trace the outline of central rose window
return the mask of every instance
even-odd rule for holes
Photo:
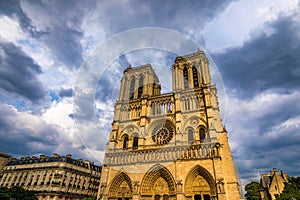
[[[152,139],[156,144],[161,145],[169,143],[172,139],[175,131],[174,132],[174,127],[171,123],[167,121],[166,123],[160,123],[153,129],[152,134]]]

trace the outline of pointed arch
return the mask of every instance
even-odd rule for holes
[[[137,150],[138,148],[138,146],[139,138],[137,134],[134,134],[133,139],[133,144],[132,148],[133,146],[133,150]]]
[[[132,77],[130,84],[130,87],[129,98],[132,99],[134,98],[134,94],[135,84],[135,77]]]
[[[127,149],[129,140],[129,136],[126,134],[122,137],[123,139],[123,149]]]
[[[139,78],[139,82],[138,93],[138,98],[141,98],[143,93],[143,86],[144,80],[144,76],[141,74]]]
[[[206,140],[204,139],[208,138],[206,136],[206,132],[207,132],[205,127],[203,126],[199,126],[199,140],[202,142]]]
[[[171,196],[176,195],[176,188],[175,181],[172,175],[168,169],[163,166],[159,164],[157,164],[150,168],[143,178],[141,185],[140,191],[141,195],[146,196],[165,195]],[[161,194],[157,194],[154,192],[157,192],[154,188],[158,183],[156,182],[161,182],[158,184],[165,184],[166,187],[163,189],[165,189]]]
[[[185,89],[189,88],[189,84],[188,81],[189,83],[188,70],[186,64],[183,69],[183,73],[184,83],[184,89]]]
[[[186,178],[185,185],[185,193],[187,196],[191,196],[195,194],[197,194],[197,192],[204,193],[209,194],[207,195],[215,196],[216,194],[216,187],[214,179],[212,175],[204,168],[199,165],[196,165],[191,169]],[[195,186],[195,182],[197,182],[200,184]]]
[[[194,130],[191,128],[186,129],[189,131],[187,131],[188,133],[188,142],[191,143],[194,141]]]
[[[193,80],[194,88],[198,88],[199,87],[198,72],[195,66],[192,67]]]
[[[108,195],[108,199],[117,199],[118,197],[121,198],[132,198],[133,194],[132,182],[128,175],[124,172],[119,172],[121,173],[117,174],[111,183],[109,188]]]

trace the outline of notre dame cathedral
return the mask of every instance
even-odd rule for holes
[[[150,64],[125,69],[121,82],[119,98],[114,107],[114,117],[109,140],[106,147],[105,157],[103,163],[102,173],[98,196],[105,200],[190,200],[235,200],[240,199],[239,185],[235,171],[226,130],[223,125],[220,117],[215,85],[212,84],[208,60],[203,51],[199,50],[197,52],[187,55],[177,57],[172,67],[172,93],[161,94],[161,88],[158,78]]]

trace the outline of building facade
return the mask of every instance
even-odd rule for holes
[[[4,169],[5,163],[9,160],[7,159],[11,158],[11,156],[5,153],[0,151],[0,179],[1,179]]]
[[[281,194],[284,188],[284,183],[288,181],[288,175],[282,171],[279,175],[277,168],[272,168],[274,169],[270,171],[270,174],[263,174],[261,175],[260,184],[260,195],[262,200],[276,200],[275,194],[276,195],[277,195]]]
[[[72,155],[61,156],[57,154],[53,154],[52,156],[41,155],[39,158],[35,157],[26,157],[19,159],[12,159],[4,166],[4,173],[0,181],[0,186],[10,187],[14,186],[18,186],[35,192],[39,200],[79,200],[97,195],[101,173],[101,168],[88,161],[77,160],[70,157]]]
[[[157,200],[161,199],[166,200],[170,199],[209,200],[215,199],[222,200],[230,199],[235,200],[240,199],[239,187],[228,142],[227,134],[220,117],[215,85],[212,84],[208,60],[203,51],[199,50],[197,52],[187,55],[177,57],[172,67],[172,93],[161,94],[161,88],[158,78],[150,64],[148,64],[133,68],[129,66],[124,72],[121,82],[119,98],[115,104],[113,122],[102,168],[102,173],[98,195],[104,199],[125,200]]]

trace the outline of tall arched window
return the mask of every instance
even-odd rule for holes
[[[194,131],[191,129],[189,129],[188,132],[188,141],[189,143],[193,142],[194,138]]]
[[[129,95],[130,99],[133,99],[134,97],[134,92],[135,82],[135,78],[134,76],[131,80],[130,87],[130,91]]]
[[[142,74],[139,79],[138,95],[138,98],[141,98],[143,91],[143,86],[144,78]]]
[[[199,131],[200,139],[200,141],[203,141],[206,137],[205,131],[204,127],[201,127]]]
[[[138,137],[139,136],[135,135],[133,141],[133,150],[139,149],[138,148]]]
[[[126,149],[128,146],[128,142],[129,140],[128,135],[126,135],[124,136],[123,145],[123,149]]]
[[[199,86],[198,75],[197,70],[195,66],[192,67],[193,76],[193,80],[194,88],[198,88]]]
[[[188,70],[186,66],[185,66],[183,70],[184,85],[184,89],[185,89],[189,88],[188,79]]]

